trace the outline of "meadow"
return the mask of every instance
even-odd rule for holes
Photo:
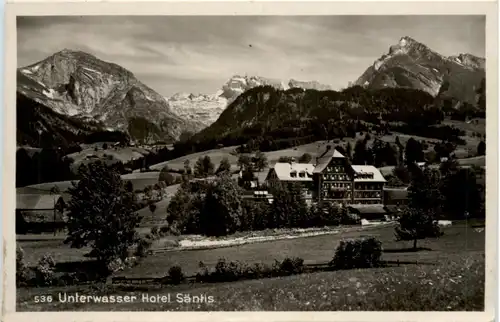
[[[395,242],[392,226],[363,232],[350,232],[345,234],[321,236],[252,244],[235,247],[195,251],[175,251],[152,255],[144,259],[138,266],[116,275],[146,277],[166,275],[170,265],[180,264],[187,275],[195,273],[199,260],[211,267],[221,256],[230,261],[238,260],[248,263],[262,262],[266,263],[289,256],[303,257],[306,265],[326,263],[332,258],[335,246],[342,238],[359,237],[364,235],[375,236],[382,241],[384,250],[382,260],[392,262],[390,266],[381,268],[318,272],[285,277],[212,284],[188,284],[161,286],[148,286],[89,285],[43,288],[18,288],[18,311],[60,310],[225,310],[432,310],[483,310],[484,300],[485,250],[484,229],[477,229],[470,222],[460,221],[444,229],[445,235],[438,239],[421,240],[418,245],[421,250],[416,252],[409,249],[410,242]],[[214,303],[188,304],[175,302],[154,304],[139,302],[117,305],[89,303],[75,305],[55,302],[48,304],[37,304],[33,302],[34,295],[49,294],[55,296],[61,291],[93,295],[101,294],[136,295],[146,292],[151,296],[180,293],[194,295],[206,294],[214,297]]]

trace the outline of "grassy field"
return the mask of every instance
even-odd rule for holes
[[[169,267],[175,265],[181,265],[186,274],[192,275],[198,272],[198,262],[202,261],[209,266],[214,266],[218,259],[223,257],[230,261],[241,261],[249,263],[258,262],[273,264],[274,259],[281,260],[287,257],[300,257],[304,259],[306,264],[319,264],[328,262],[333,256],[334,250],[341,238],[349,238],[363,236],[375,236],[381,240],[386,251],[383,256],[383,260],[420,261],[436,262],[445,258],[451,253],[484,251],[484,232],[478,233],[463,221],[451,227],[445,228],[445,235],[439,240],[431,239],[419,241],[419,247],[432,250],[416,252],[407,252],[401,251],[411,246],[411,242],[395,242],[393,227],[375,228],[365,232],[349,232],[336,235],[328,235],[250,244],[233,247],[204,250],[180,251],[173,251],[162,253],[157,253],[147,258],[139,265],[119,274],[121,276],[140,277],[161,277],[166,275]]]
[[[312,273],[287,277],[205,285],[201,284],[142,288],[138,286],[128,288],[103,285],[24,289],[18,289],[18,311],[57,310],[268,310],[482,310],[484,293],[484,231],[479,232],[464,222],[459,222],[445,229],[443,238],[420,241],[418,246],[428,250],[416,252],[408,251],[409,243],[396,243],[393,238],[393,229],[388,227],[370,231],[368,235],[374,235],[382,240],[384,249],[383,260],[418,261],[418,264],[406,264],[383,268]],[[356,237],[365,233],[353,232],[338,236],[323,236],[248,245],[237,247],[200,251],[171,252],[149,256],[141,265],[119,275],[138,276],[164,276],[171,264],[179,263],[188,274],[195,271],[198,261],[202,260],[207,264],[213,264],[220,256],[230,260],[241,260],[247,263],[268,262],[288,256],[301,256],[309,263],[324,263],[331,259],[334,248],[340,237]],[[119,295],[136,295],[139,299],[133,303],[116,305],[89,303],[76,305],[57,302],[44,305],[33,303],[34,295],[51,294],[57,298],[58,292],[77,292],[88,295],[108,294]],[[213,296],[214,302],[210,304],[179,303],[175,301],[176,294],[202,295]],[[173,300],[169,303],[147,303],[141,301],[141,294],[146,292],[150,296],[172,294]]]
[[[477,232],[468,224],[461,220],[450,227],[445,228],[445,235],[439,239],[428,239],[419,241],[419,247],[431,250],[415,252],[406,252],[405,249],[411,246],[411,242],[395,242],[393,227],[371,228],[365,231],[354,231],[337,234],[257,243],[231,247],[202,250],[180,251],[172,251],[161,253],[157,253],[144,259],[140,265],[118,274],[131,277],[160,277],[166,274],[170,266],[181,265],[186,274],[191,275],[198,271],[199,260],[210,266],[215,264],[220,257],[235,261],[273,263],[274,259],[281,260],[287,257],[297,256],[303,258],[307,264],[319,264],[328,262],[332,258],[335,247],[342,238],[350,238],[364,236],[374,236],[382,240],[385,251],[383,259],[388,260],[412,261],[416,260],[436,262],[441,260],[452,253],[475,252],[484,252],[484,232]],[[75,250],[62,243],[62,239],[56,240],[33,240],[19,239],[18,241],[25,251],[26,255],[30,262],[35,262],[45,254],[50,252],[58,262],[63,262],[79,260],[87,250]]]
[[[95,159],[107,159],[116,161],[120,161],[124,163],[134,160],[139,159],[146,155],[150,153],[148,150],[142,148],[136,147],[116,147],[110,146],[105,150],[100,147],[96,151],[94,146],[89,146],[81,151],[66,155],[73,160],[72,168],[77,169],[81,164],[85,164],[89,162],[95,161]]]

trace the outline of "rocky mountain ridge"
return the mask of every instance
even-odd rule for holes
[[[481,81],[485,76],[485,59],[469,54],[462,54],[446,57],[434,51],[425,45],[405,35],[396,45],[390,46],[388,53],[383,55],[372,64],[353,84],[369,88],[376,89],[387,87],[403,87],[423,90],[434,96],[441,95],[474,104],[476,97],[475,89],[479,87]]]
[[[204,126],[200,123],[192,120],[186,120],[174,113],[164,98],[153,90],[138,80],[133,73],[118,65],[103,61],[92,55],[84,52],[65,49],[41,61],[18,70],[17,93],[49,108],[55,112],[65,116],[76,118],[83,122],[92,120],[102,125],[104,129],[122,131],[130,134],[132,138],[142,141],[155,140],[176,141],[185,129],[198,130]]]

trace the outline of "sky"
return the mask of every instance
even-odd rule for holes
[[[105,61],[113,62],[133,72],[138,79],[162,95],[169,96],[179,92],[212,94],[216,92],[232,75],[254,75],[287,81],[292,78],[303,81],[315,80],[321,83],[330,85],[335,89],[345,88],[350,81],[354,81],[377,59],[388,52],[390,46],[398,43],[401,37],[409,36],[445,56],[467,53],[485,57],[485,16],[148,16],[71,16],[39,17],[17,17],[17,33],[18,67],[29,65],[44,59],[64,48],[88,52]]]

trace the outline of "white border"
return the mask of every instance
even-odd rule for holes
[[[498,132],[498,10],[496,1],[462,1],[422,2],[398,1],[378,2],[374,1],[358,2],[253,2],[242,1],[222,2],[132,2],[96,3],[91,0],[70,3],[59,1],[36,3],[41,1],[33,0],[29,4],[23,1],[6,4],[5,24],[4,131],[3,190],[4,281],[2,314],[4,321],[155,321],[173,320],[194,321],[329,321],[333,320],[356,321],[486,321],[494,320],[494,302],[497,282],[496,277],[497,265],[496,260],[497,246],[498,206],[497,202],[498,190]],[[15,114],[16,60],[16,16],[21,15],[346,15],[349,14],[363,15],[414,14],[436,15],[457,14],[469,15],[473,14],[486,15],[486,74],[488,115],[486,124],[487,132],[487,182],[486,270],[485,312],[463,312],[457,313],[435,312],[242,312],[175,312],[105,312],[101,313],[73,312],[57,312],[15,313],[16,296],[15,285],[15,231],[14,227],[15,197],[15,130],[16,118]]]

